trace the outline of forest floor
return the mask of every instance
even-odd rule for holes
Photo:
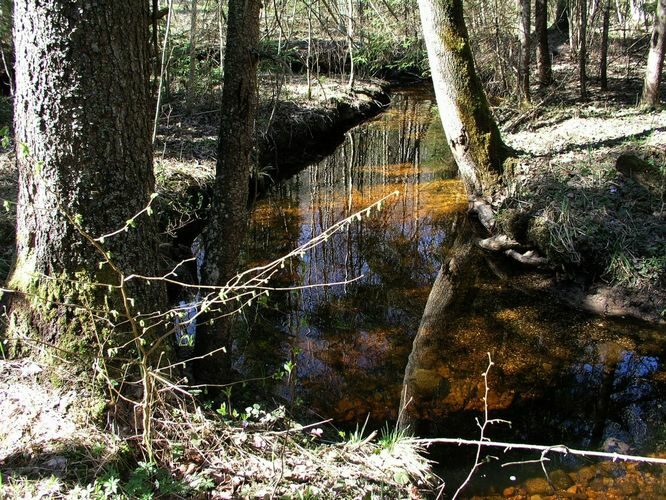
[[[666,203],[666,110],[648,111],[635,106],[643,86],[638,71],[611,75],[608,91],[602,91],[597,80],[591,79],[588,85],[588,99],[580,100],[574,66],[564,63],[555,67],[559,84],[534,98],[535,104],[522,115],[504,123],[506,143],[520,152],[509,186],[494,201],[500,231],[535,248],[550,261],[548,267],[556,272],[554,289],[567,301],[602,315],[629,316],[663,324],[666,305]]]

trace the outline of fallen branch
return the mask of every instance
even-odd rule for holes
[[[431,439],[421,439],[417,440],[420,445],[427,446],[437,443],[491,447],[496,448],[504,448],[504,452],[514,449],[519,449],[544,452],[546,453],[553,452],[566,455],[569,454],[578,456],[603,458],[611,460],[614,462],[619,460],[655,464],[662,464],[666,465],[666,458],[640,456],[607,452],[593,451],[573,449],[563,445],[553,445],[549,446],[518,443],[498,442],[487,440],[473,440],[458,438],[435,438]],[[503,464],[504,467],[512,464]]]

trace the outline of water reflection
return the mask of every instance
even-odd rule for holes
[[[492,417],[510,420],[513,425],[492,428],[491,438],[547,445],[561,443],[572,446],[641,453],[666,447],[666,371],[663,364],[666,342],[665,332],[640,325],[587,316],[562,307],[528,281],[496,278],[490,269],[500,269],[473,250],[459,218],[467,202],[446,153],[443,134],[433,114],[433,95],[414,91],[398,94],[390,111],[351,132],[335,154],[274,188],[254,211],[246,261],[252,263],[268,262],[312,238],[334,223],[396,189],[403,195],[369,218],[354,221],[346,231],[288,265],[279,279],[282,286],[308,285],[364,278],[349,285],[273,294],[244,313],[237,369],[249,376],[270,376],[288,360],[296,361],[297,385],[277,384],[276,393],[339,422],[362,423],[369,411],[374,422],[397,418],[404,381],[407,393],[406,419],[421,436],[478,437],[477,419],[484,408],[482,375],[490,352],[495,363],[491,372],[488,405]],[[548,464],[563,489],[581,486],[610,494],[630,494],[632,481],[642,481],[639,492],[658,493],[658,480],[641,469],[614,464],[610,467],[580,467],[580,461],[560,456]],[[521,496],[551,493],[523,482],[542,477],[541,469],[524,466],[510,470],[485,467],[470,491]],[[452,260],[461,266],[456,286],[442,287],[451,299],[427,304],[428,328],[419,328],[429,291],[442,261],[450,271]],[[451,486],[470,469],[470,450],[446,448],[432,453],[448,469],[442,472]],[[504,461],[526,458],[509,454]]]
[[[255,208],[251,225],[249,259],[253,264],[274,259],[324,231],[328,227],[397,189],[402,195],[371,216],[354,221],[345,232],[309,252],[286,269],[281,278],[283,285],[308,285],[344,281],[364,276],[353,284],[329,288],[312,287],[296,293],[271,295],[270,301],[255,314],[247,315],[246,329],[252,338],[240,346],[242,372],[250,374],[270,373],[297,350],[298,396],[321,412],[341,420],[363,419],[369,410],[377,420],[395,416],[400,390],[400,378],[430,285],[438,265],[438,252],[452,236],[456,215],[466,208],[466,199],[450,158],[433,107],[434,97],[430,90],[420,89],[396,94],[390,109],[375,120],[351,131],[336,153],[276,187]]]
[[[560,307],[546,296],[513,286],[512,282],[497,279],[482,265],[475,294],[467,292],[463,308],[435,296],[438,288],[449,291],[458,284],[447,282],[443,288],[441,271],[433,288],[405,373],[405,420],[418,434],[475,439],[480,435],[476,420],[483,418],[485,388],[481,374],[488,363],[487,352],[495,364],[490,372],[488,405],[489,418],[509,420],[512,426],[491,426],[487,436],[497,441],[509,441],[543,445],[564,444],[577,448],[641,454],[663,450],[665,445],[666,411],[662,400],[666,392],[666,374],[662,359],[666,346],[664,332],[634,323],[610,321],[577,313]],[[539,459],[539,454],[511,453],[506,454],[493,450],[488,455],[501,455],[501,460],[484,467],[468,491],[480,494],[501,494],[504,488],[514,488],[517,496],[528,494],[530,490],[521,482],[543,477],[540,467],[516,466],[505,470],[500,463]],[[605,495],[620,485],[601,468],[593,467],[586,478],[578,478],[580,468],[586,461],[570,456],[558,456],[549,461],[548,468],[566,476],[565,489],[572,486]],[[447,470],[443,472],[451,485],[463,479],[473,461],[473,451],[452,447],[443,447],[433,452]],[[632,481],[659,484],[658,478],[644,470],[632,470]],[[613,472],[626,478],[629,470],[623,466]],[[546,490],[540,494],[553,494],[546,481]],[[508,479],[515,476],[517,484]],[[455,257],[455,247],[449,254]]]

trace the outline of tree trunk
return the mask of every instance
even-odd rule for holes
[[[530,90],[529,86],[530,82],[529,76],[530,68],[530,55],[531,57],[530,43],[531,0],[518,0],[519,13],[519,32],[520,48],[519,59],[518,82],[518,91],[520,98],[523,103],[530,103]]]
[[[558,29],[561,33],[567,33],[569,29],[569,5],[568,0],[558,0],[556,5],[556,9],[554,27]]]
[[[600,52],[600,86],[602,91],[606,91],[608,89],[607,68],[609,33],[610,16],[611,0],[604,0],[604,6],[602,26],[602,34]]]
[[[187,108],[189,113],[191,113],[194,102],[195,94],[195,83],[197,60],[196,40],[197,24],[197,0],[192,0],[191,3],[190,22],[189,47],[189,72],[187,90]]]
[[[580,22],[578,33],[579,33],[579,46],[578,57],[579,75],[580,95],[583,100],[587,99],[587,80],[586,71],[587,49],[586,41],[587,31],[587,15],[588,11],[587,0],[579,0]]]
[[[248,215],[247,211],[250,169],[254,144],[254,127],[257,105],[257,77],[259,28],[261,1],[257,0],[229,0],[228,27],[225,53],[224,82],[215,187],[208,227],[205,237],[205,260],[202,277],[205,283],[224,285],[236,274],[241,247],[245,237]],[[216,351],[198,362],[197,375],[202,381],[213,382],[227,379],[229,375],[231,348],[230,321],[228,315],[206,328],[196,339],[196,350],[199,356]],[[220,351],[224,347],[227,352]]]
[[[17,258],[8,285],[17,292],[11,302],[11,314],[14,331],[40,343],[56,345],[61,356],[71,353],[97,355],[94,337],[102,330],[92,331],[90,310],[103,319],[104,329],[114,317],[108,308],[118,309],[118,292],[105,285],[119,285],[122,279],[87,238],[102,236],[118,229],[147,206],[155,187],[152,166],[149,38],[150,10],[147,0],[100,0],[96,2],[64,0],[15,1],[16,80],[15,125],[19,179],[17,215]],[[99,243],[123,275],[136,274],[157,275],[157,234],[152,219],[144,214],[128,230]],[[163,309],[165,296],[162,285],[143,286],[136,279],[130,282],[131,315]],[[111,333],[121,336],[129,332],[119,326]],[[27,341],[27,350],[37,344]]]
[[[14,91],[14,76],[13,72],[14,60],[14,53],[12,32],[13,4],[12,0],[0,0],[0,95],[13,95]]]
[[[469,195],[489,194],[501,180],[503,162],[508,155],[508,150],[502,141],[499,130],[493,117],[480,81],[476,73],[463,16],[462,0],[418,0],[422,24],[439,111],[448,142],[459,169],[461,177]]]
[[[650,47],[646,69],[641,105],[653,109],[658,108],[660,101],[660,93],[659,89],[662,75],[663,64],[664,58],[666,30],[666,4],[665,0],[659,0],[657,6],[653,31],[650,43]]]
[[[552,77],[551,56],[548,43],[547,22],[547,0],[536,0],[535,7],[535,24],[537,43],[537,64],[539,83],[541,87],[549,86],[552,82]]]
[[[348,46],[350,65],[350,73],[348,83],[348,88],[350,91],[353,87],[355,78],[354,64],[353,41],[354,32],[353,17],[353,4],[352,0],[348,0],[348,5],[347,9],[348,13],[347,20],[347,30]]]

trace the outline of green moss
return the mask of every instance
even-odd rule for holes
[[[529,214],[520,209],[514,208],[507,208],[499,211],[496,216],[496,221],[500,229],[500,231],[510,237],[519,241],[524,241],[527,237],[528,226],[530,221]]]
[[[113,278],[108,271],[101,270],[98,275],[91,275],[85,271],[80,271],[73,274],[63,272],[53,277],[42,277],[36,272],[35,255],[31,253],[19,260],[9,281],[9,286],[22,294],[15,296],[12,305],[12,317],[9,338],[19,338],[36,339],[41,357],[45,358],[43,343],[52,345],[58,352],[58,357],[53,358],[53,362],[63,357],[81,361],[96,355],[98,350],[95,344],[95,335],[102,338],[109,333],[104,331],[104,327],[94,323],[89,310],[94,309],[99,312],[100,304],[105,303],[104,296],[109,291],[96,283],[113,283]],[[33,343],[29,341],[15,342],[14,353],[30,351]]]

